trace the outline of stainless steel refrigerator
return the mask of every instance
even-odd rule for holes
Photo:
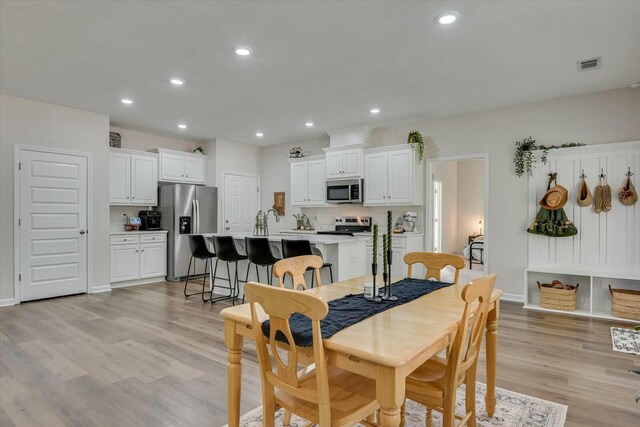
[[[217,232],[217,217],[218,195],[217,188],[188,184],[159,183],[159,210],[161,214],[161,225],[163,229],[168,230],[167,269],[167,281],[177,281],[186,277],[190,256],[188,234],[213,233]],[[204,262],[194,260],[196,268],[194,273],[192,264],[191,274],[204,274]]]

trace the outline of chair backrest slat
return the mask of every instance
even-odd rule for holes
[[[245,285],[245,295],[251,306],[252,325],[255,335],[262,381],[264,386],[276,388],[285,393],[321,406],[329,405],[328,377],[320,325],[320,320],[326,316],[329,310],[326,302],[314,295],[293,290],[285,289],[250,282]],[[298,361],[298,349],[293,338],[289,323],[289,317],[294,313],[300,313],[311,319],[312,326],[314,359],[317,390],[311,390],[300,387],[297,369]],[[270,321],[269,346],[262,332],[260,317],[258,315],[258,306],[268,315]],[[288,345],[278,347],[277,334],[282,334],[286,340]],[[287,354],[286,364],[278,350]],[[276,366],[275,372],[270,359],[274,358]]]
[[[454,280],[453,283],[458,283],[459,271],[465,267],[465,262],[464,258],[458,255],[442,253],[420,252],[412,252],[406,254],[404,257],[404,261],[408,266],[408,277],[410,278],[412,274],[412,268],[414,264],[420,264],[424,265],[426,269],[425,280],[433,278],[439,281],[441,280],[441,272],[445,267],[450,266],[455,268]]]
[[[308,289],[304,276],[307,269],[312,268],[317,286],[321,286],[320,270],[323,264],[322,258],[316,255],[307,255],[303,256],[282,259],[274,264],[273,272],[278,281],[281,288],[284,288],[284,280],[286,273],[291,276],[293,283],[293,289],[295,290],[300,287],[304,290]]]

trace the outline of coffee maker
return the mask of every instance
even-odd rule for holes
[[[144,231],[159,230],[161,229],[160,224],[161,216],[160,212],[152,210],[140,210],[139,213],[139,217],[141,221],[140,225],[139,230]]]

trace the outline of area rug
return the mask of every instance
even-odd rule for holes
[[[477,427],[564,427],[568,406],[499,388],[496,388],[497,403],[495,415],[490,419],[485,412],[484,398],[487,385],[477,382],[477,401],[476,405],[477,413]],[[406,427],[423,427],[425,423],[425,408],[414,402],[407,399],[406,410]],[[240,417],[240,427],[262,427],[262,407],[259,407]],[[458,390],[456,411],[460,415],[464,415],[464,386]],[[302,427],[306,425],[305,421],[293,415],[290,427]],[[442,423],[440,414],[433,411],[433,427],[441,427]],[[283,409],[276,413],[276,426],[282,426]]]
[[[640,331],[631,329],[611,327],[611,333],[613,350],[618,352],[629,353],[637,355],[640,355]]]

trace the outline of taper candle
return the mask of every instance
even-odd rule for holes
[[[383,234],[382,240],[383,238],[383,274],[387,274],[388,272],[387,257],[388,244],[387,235]]]
[[[373,227],[373,247],[372,264],[377,264],[378,241],[378,224],[374,224]]]
[[[387,240],[388,238],[387,246],[387,250],[390,250],[392,247],[392,240],[391,242],[392,236],[392,211],[388,209],[387,214]]]

